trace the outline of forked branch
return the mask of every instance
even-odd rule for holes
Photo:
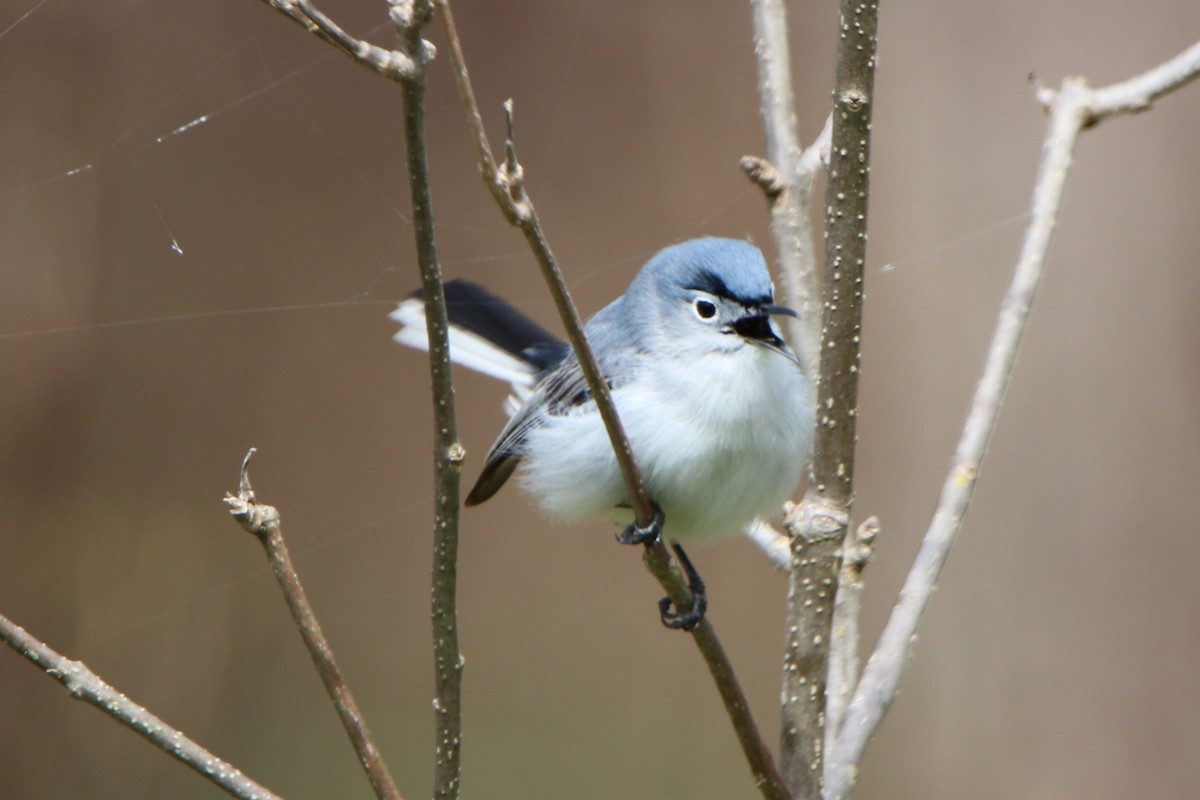
[[[983,370],[951,467],[943,485],[939,503],[893,612],[864,670],[829,757],[824,800],[841,800],[852,789],[861,755],[894,698],[919,623],[936,586],[937,580],[968,508],[1011,373],[1045,263],[1075,145],[1081,132],[1113,116],[1144,110],[1152,101],[1200,76],[1200,42],[1164,64],[1134,78],[1097,90],[1090,89],[1082,78],[1068,78],[1057,91],[1039,88],[1038,100],[1052,114],[1033,196],[1031,217],[1010,287],[1004,299]]]
[[[840,7],[828,183],[825,198],[825,256],[819,377],[817,383],[817,418],[811,478],[805,498],[786,521],[792,540],[793,555],[787,604],[782,702],[781,765],[792,794],[813,800],[822,794],[828,674],[833,638],[833,612],[853,499],[864,270],[866,255],[870,152],[878,14],[878,4],[872,0],[842,0]]]

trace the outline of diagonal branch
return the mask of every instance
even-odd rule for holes
[[[401,796],[370,734],[365,720],[342,674],[300,581],[283,539],[278,511],[272,506],[258,503],[250,483],[248,469],[250,459],[256,451],[251,447],[242,463],[238,494],[227,494],[225,501],[232,515],[246,531],[256,537],[262,545],[302,638],[351,743],[379,800],[401,800]]]
[[[866,666],[832,750],[825,800],[842,800],[853,786],[856,766],[894,697],[918,626],[970,502],[1022,338],[1047,255],[1075,145],[1081,132],[1112,116],[1143,110],[1156,98],[1182,86],[1200,76],[1200,43],[1162,65],[1124,82],[1092,91],[1080,77],[1065,80],[1058,92],[1040,89],[1039,100],[1052,112],[1032,202],[1032,213],[1012,282],[1005,296],[980,381],[936,510],[893,612]]]
[[[111,686],[83,663],[63,656],[7,618],[0,614],[0,638],[49,676],[60,682],[72,697],[88,702],[189,767],[233,796],[245,800],[281,800],[278,796],[247,777],[233,765],[219,758]]]
[[[410,80],[420,68],[408,54],[395,50],[388,50],[353,37],[315,7],[310,0],[261,0],[266,3],[362,65],[383,76],[396,81]]]
[[[474,135],[482,176],[505,217],[522,231],[540,267],[610,437],[633,507],[637,525],[646,528],[653,516],[653,508],[609,392],[583,331],[583,327],[524,185],[523,170],[516,157],[513,137],[511,100],[505,106],[508,127],[504,163],[498,166],[491,150],[471,84],[448,0],[433,0],[445,32],[450,56],[471,130]],[[756,785],[764,797],[779,800],[790,797],[777,772],[772,757],[754,721],[730,662],[706,618],[691,633],[712,675],[752,771]],[[692,594],[683,575],[664,544],[657,542],[646,547],[643,561],[679,609],[691,608]]]

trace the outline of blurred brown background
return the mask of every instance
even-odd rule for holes
[[[391,344],[390,303],[416,285],[396,86],[366,73],[255,0],[95,3],[1,0],[0,39],[0,610],[288,798],[368,796],[256,544],[229,520],[221,501],[248,446],[261,448],[253,472],[261,498],[278,506],[306,585],[406,796],[428,796],[431,778],[429,395],[424,357]],[[923,630],[902,694],[865,760],[858,797],[907,798],[1190,797],[1200,782],[1200,598],[1195,489],[1200,470],[1200,269],[1200,87],[1192,86],[1142,116],[1109,122],[1081,141],[1052,258],[975,503]],[[882,14],[857,513],[880,515],[885,529],[866,595],[866,635],[877,633],[930,515],[1017,251],[1045,123],[1025,78],[1083,74],[1099,86],[1159,63],[1200,37],[1200,6],[1190,0],[970,2],[886,3]],[[600,308],[659,246],[701,234],[749,236],[772,252],[763,200],[736,168],[739,156],[763,151],[746,3],[665,2],[459,2],[456,12],[481,103],[497,137],[502,100],[515,97],[521,155],[548,233],[585,314]],[[691,643],[657,623],[658,587],[603,523],[566,530],[539,520],[519,492],[509,491],[463,518],[460,633],[466,658],[464,786],[469,797],[755,797],[727,721]],[[7,653],[0,653],[0,797],[216,798],[218,791]],[[444,53],[431,70],[428,121],[444,271],[487,283],[553,326],[553,311],[521,239],[504,224],[481,184]],[[775,740],[785,583],[746,541],[734,540],[692,552],[710,586],[713,614],[770,740]],[[811,140],[826,115],[836,14],[831,2],[790,4],[801,134]],[[500,385],[458,375],[468,481],[502,421]],[[350,30],[389,43],[383,2],[326,2],[323,7]],[[169,133],[204,114],[208,121],[173,137]]]

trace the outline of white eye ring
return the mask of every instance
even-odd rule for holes
[[[716,317],[717,313],[717,305],[707,298],[700,297],[693,300],[693,309],[697,317],[703,321],[709,321]]]

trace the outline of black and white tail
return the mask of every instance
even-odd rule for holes
[[[449,337],[452,359],[455,363],[510,383],[515,396],[508,399],[506,410],[511,415],[528,396],[540,375],[560,362],[569,351],[567,345],[515,308],[478,285],[457,278],[444,285],[450,326]],[[428,350],[423,300],[418,292],[400,303],[389,316],[401,326],[393,337],[397,342],[416,349]]]

